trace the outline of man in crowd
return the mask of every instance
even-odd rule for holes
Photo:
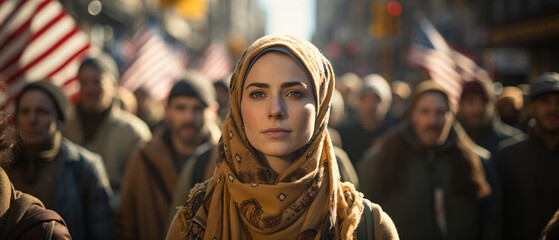
[[[52,209],[59,213],[67,222],[69,231],[73,239],[113,239],[112,212],[110,206],[110,198],[112,194],[104,165],[100,156],[81,147],[62,137],[60,129],[67,117],[68,100],[62,90],[47,80],[32,82],[24,88],[16,100],[16,109],[15,113],[17,126],[21,132],[23,141],[23,150],[16,156],[14,165],[8,173],[15,187],[22,191],[33,195],[41,200],[46,208]]]
[[[559,157],[559,73],[547,73],[540,76],[533,81],[530,88],[529,99],[526,106],[528,113],[535,121],[535,125],[527,134],[508,139],[502,142],[496,157],[496,162],[503,188],[505,239],[537,239],[548,222],[559,207]]]
[[[377,74],[371,74],[364,77],[363,89],[361,90],[358,105],[357,104],[358,117],[355,121],[349,122],[339,128],[343,148],[346,152],[354,166],[357,162],[361,160],[363,154],[385,130],[389,128],[389,123],[385,119],[387,113],[391,105],[392,99],[392,94],[390,86],[384,78]]]
[[[151,137],[151,133],[147,125],[137,117],[121,109],[115,100],[116,88],[116,65],[112,59],[105,54],[95,58],[88,58],[81,63],[78,72],[78,78],[80,85],[80,99],[73,108],[62,134],[72,141],[85,147],[91,151],[100,154],[104,161],[115,196],[112,201],[112,207],[117,208],[119,199],[118,195],[125,167],[131,153],[136,149],[139,144],[147,142]]]
[[[525,94],[521,87],[528,84],[524,84],[517,86],[508,86],[504,87],[501,93],[497,97],[496,104],[496,108],[502,121],[507,124],[511,126],[515,127],[524,132],[528,129],[528,118],[524,104]]]
[[[417,86],[412,97],[405,121],[391,130],[378,141],[371,155],[366,155],[357,168],[362,191],[368,199],[372,199],[381,206],[392,218],[402,239],[499,239],[497,228],[498,201],[491,193],[493,189],[490,169],[484,168],[484,163],[490,156],[489,152],[475,145],[465,132],[454,123],[447,93],[439,86],[432,81],[425,81]]]
[[[361,91],[363,84],[363,80],[356,74],[352,72],[347,72],[336,78],[336,82],[335,86],[337,90],[341,93],[345,105],[345,109],[344,114],[340,120],[340,124],[341,123],[351,122],[357,115],[357,110],[356,110],[359,98],[359,92]]]
[[[492,85],[476,80],[464,84],[459,104],[459,108],[457,114],[457,119],[464,128],[472,140],[477,144],[483,147],[492,153],[494,153],[499,142],[507,138],[522,134],[521,131],[502,122],[500,118],[496,115],[495,102],[495,98]]]
[[[216,145],[220,132],[217,127],[216,118],[218,109],[215,90],[207,78],[194,72],[190,72],[175,84],[171,90],[165,108],[165,125],[156,130],[153,139],[133,154],[126,171],[125,178],[123,183],[121,203],[118,213],[118,230],[120,239],[164,239],[169,221],[170,208],[175,209],[176,206],[171,206],[177,184],[185,184],[178,181],[179,172],[190,160],[195,165],[200,165],[199,169],[188,173],[188,177],[193,178],[195,174],[202,176],[200,181],[204,180],[206,169],[215,167],[215,160],[209,160],[211,146]],[[207,152],[202,159],[198,156],[193,156],[199,153],[199,147]],[[187,192],[182,195],[186,200]]]

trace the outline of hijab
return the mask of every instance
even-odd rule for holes
[[[225,121],[219,146],[219,158],[213,177],[204,185],[199,185],[192,190],[186,207],[176,215],[184,228],[184,236],[202,231],[199,227],[205,228],[205,239],[352,239],[363,210],[362,199],[363,195],[355,190],[351,183],[341,183],[333,149],[327,129],[329,107],[334,89],[334,73],[329,61],[309,42],[289,36],[270,35],[259,39],[250,46],[237,64],[230,82],[230,94],[231,110]],[[245,133],[240,107],[243,85],[250,69],[260,56],[273,51],[286,53],[303,68],[312,84],[317,108],[314,132],[309,142],[296,152],[295,157],[290,167],[278,174],[265,162],[258,158],[257,150],[252,147]],[[196,196],[202,188],[206,188],[204,197]],[[201,206],[197,209],[188,209],[196,202]]]

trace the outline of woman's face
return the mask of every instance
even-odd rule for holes
[[[274,158],[279,158],[291,162],[293,158],[292,154],[305,145],[312,137],[316,115],[316,104],[312,84],[306,73],[289,55],[272,52],[264,55],[255,62],[244,83],[241,104],[241,112],[247,137],[252,146],[264,155],[268,161]]]

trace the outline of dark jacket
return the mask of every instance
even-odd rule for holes
[[[405,123],[400,125],[382,137],[375,150],[364,157],[357,168],[362,191],[368,199],[379,204],[392,218],[402,239],[424,239],[428,240],[447,239],[499,239],[497,223],[499,211],[498,200],[494,194],[489,195],[488,188],[495,189],[495,175],[492,169],[486,163],[490,155],[487,151],[472,144],[472,148],[467,155],[459,146],[459,138],[467,137],[465,133],[458,134],[456,130],[452,128],[445,142],[434,150],[429,151],[420,144],[409,124]],[[442,190],[446,229],[446,238],[443,238],[437,219],[435,204],[435,197],[436,189]]]
[[[74,239],[113,239],[114,234],[112,221],[113,217],[110,201],[112,193],[107,173],[101,157],[74,143],[63,137],[61,146],[62,156],[62,162],[56,189],[55,210],[69,223],[68,227]]]
[[[539,137],[532,130],[527,134],[522,135],[503,141],[495,159],[503,188],[503,202],[505,239],[537,239],[539,235],[553,215],[559,208],[559,145],[550,151]]]
[[[463,125],[465,130],[473,141],[478,145],[486,149],[494,154],[498,147],[499,142],[506,139],[523,134],[520,130],[504,123],[497,117],[495,119],[489,122],[485,126],[478,128],[469,128]]]
[[[97,154],[91,152],[63,137],[60,142],[60,151],[56,157],[60,161],[54,195],[54,204],[53,209],[57,212],[65,219],[68,224],[68,229],[74,239],[113,239],[113,227],[112,223],[113,215],[110,206],[110,199],[112,194],[106,170],[101,157]]]
[[[39,200],[32,196],[15,190],[3,169],[0,169],[0,239],[5,240],[16,239],[23,240],[48,239],[71,239],[69,232],[64,221],[56,212],[45,209]]]
[[[387,121],[383,121],[383,124],[377,129],[371,132],[367,130],[362,127],[358,120],[351,122],[346,125],[342,126],[338,129],[341,136],[342,145],[342,149],[346,152],[350,160],[354,166],[360,161],[364,153],[368,148],[374,144],[375,140],[383,134],[387,130],[391,127],[392,123]]]

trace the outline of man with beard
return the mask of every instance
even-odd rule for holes
[[[486,173],[491,169],[483,167],[490,156],[489,152],[477,146],[458,125],[454,124],[453,117],[447,93],[438,85],[431,81],[424,81],[417,86],[411,99],[406,120],[381,137],[370,156],[362,160],[357,169],[362,190],[366,197],[375,199],[392,218],[402,239],[498,239],[496,223],[498,219],[497,201],[492,194],[494,179],[486,178]]]
[[[121,109],[116,100],[117,70],[113,59],[106,55],[86,59],[82,62],[78,70],[78,80],[80,84],[80,98],[69,114],[69,118],[64,127],[62,134],[71,141],[101,155],[107,170],[111,186],[114,192],[111,206],[114,210],[118,206],[120,187],[125,167],[131,154],[139,145],[148,141],[151,137],[151,133],[147,125],[137,117]]]
[[[189,72],[173,86],[168,97],[165,113],[164,126],[157,128],[152,140],[133,154],[127,167],[123,184],[121,203],[118,213],[118,229],[119,239],[164,239],[168,225],[170,208],[174,208],[171,204],[174,196],[180,170],[190,161],[198,162],[197,149],[215,145],[220,134],[216,124],[217,104],[215,90],[207,78],[195,72]],[[203,173],[205,169],[197,169],[197,171]],[[205,162],[209,161],[206,153]]]
[[[473,80],[464,84],[459,104],[459,108],[456,117],[470,137],[475,143],[493,153],[497,148],[499,142],[505,139],[522,134],[521,131],[502,122],[496,114],[495,105],[495,97],[492,90],[492,85],[477,80]]]
[[[530,129],[528,133],[504,141],[500,144],[501,149],[496,153],[496,162],[503,188],[504,224],[505,235],[506,239],[537,239],[549,220],[553,217],[554,213],[559,207],[559,73],[547,73],[535,79],[531,85],[529,99],[526,106],[528,113],[535,121],[535,126]]]

